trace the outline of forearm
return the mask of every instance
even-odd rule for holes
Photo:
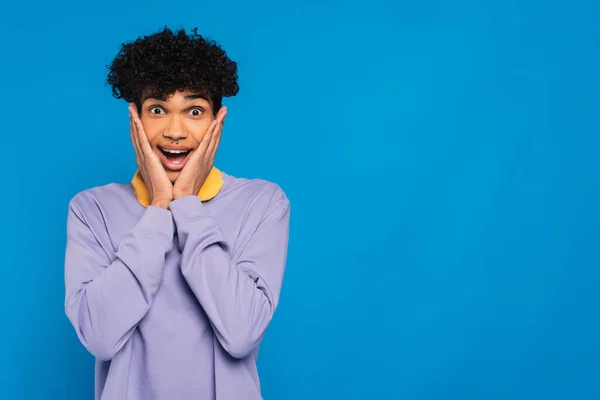
[[[234,357],[243,358],[252,352],[258,345],[273,315],[273,307],[264,287],[258,286],[250,272],[238,269],[230,260],[228,255],[220,245],[215,243],[205,247],[201,245],[183,256],[181,266],[183,275],[211,321],[214,331],[223,347]]]
[[[206,214],[200,201],[191,196],[174,201],[171,206],[177,228],[180,249],[182,253],[181,270],[190,287],[209,318],[215,333],[222,346],[234,357],[243,358],[252,352],[258,345],[273,315],[276,302],[264,279],[253,269],[245,268],[243,263],[236,263],[231,260],[230,251],[219,227],[213,218]]]
[[[72,223],[70,228],[65,267],[67,288],[66,313],[76,330],[79,339],[92,354],[101,359],[111,359],[127,341],[139,322],[148,311],[161,279],[166,254],[172,247],[173,223],[170,211],[150,207],[132,230],[126,234],[119,246],[114,259],[110,264],[106,265],[99,260],[96,252],[91,251],[91,244],[83,232],[79,232],[79,225]]]

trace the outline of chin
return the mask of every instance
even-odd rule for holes
[[[179,175],[179,172],[167,172],[167,175],[171,182],[171,183],[175,183],[176,180]]]

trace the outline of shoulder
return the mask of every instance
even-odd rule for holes
[[[231,197],[246,204],[246,206],[256,212],[268,213],[273,210],[279,210],[284,213],[289,212],[290,204],[290,200],[280,185],[274,182],[258,178],[249,179],[251,178],[236,177],[223,172],[224,186],[222,192],[223,197]]]
[[[74,212],[81,215],[90,213],[99,212],[108,207],[118,204],[122,204],[133,196],[133,191],[129,185],[114,183],[93,187],[79,192],[74,195],[69,202],[69,208],[70,212]]]
[[[254,198],[263,202],[284,201],[289,203],[289,199],[284,191],[277,183],[263,179],[255,178],[252,179],[239,177],[223,173],[224,183],[223,193],[234,193],[239,196]]]

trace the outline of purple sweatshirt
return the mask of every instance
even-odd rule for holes
[[[70,202],[67,227],[68,235],[65,265],[66,313],[83,345],[96,357],[95,400],[143,400],[262,399],[256,361],[260,342],[278,304],[286,260],[289,229],[289,202],[279,186],[265,181],[240,179],[223,173],[223,184],[216,197],[204,202],[197,196],[189,196],[173,201],[169,210],[141,205],[131,185],[111,184],[87,190],[76,195]]]

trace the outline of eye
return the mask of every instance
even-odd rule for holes
[[[161,115],[164,111],[161,107],[155,106],[153,106],[149,108],[149,111],[153,114],[157,115]]]
[[[198,117],[202,115],[203,114],[203,110],[199,108],[194,108],[189,111],[189,114],[194,117]]]

